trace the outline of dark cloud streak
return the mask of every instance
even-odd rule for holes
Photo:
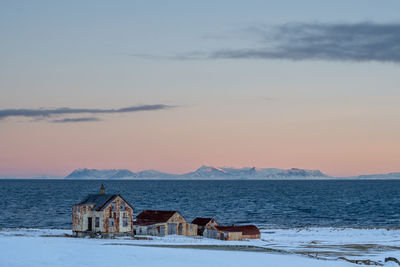
[[[67,118],[52,120],[49,122],[56,123],[67,123],[84,122],[88,122],[101,121],[101,119],[94,117],[83,117],[81,118]]]
[[[310,24],[292,23],[274,27],[254,27],[246,30],[259,37],[263,40],[256,47],[239,49],[223,49],[204,54],[204,59],[286,59],[295,61],[308,60],[345,61],[362,62],[366,62],[370,61],[400,63],[400,23],[382,24],[367,22],[362,23],[348,24],[319,24],[321,23]],[[190,52],[187,58],[191,57]]]
[[[133,106],[124,108],[116,109],[87,109],[67,108],[45,109],[4,109],[0,110],[0,120],[4,119],[8,117],[20,117],[43,118],[57,116],[76,114],[111,114],[128,113],[144,111],[148,111],[163,110],[175,107],[171,106],[162,104],[157,104],[155,105],[149,105]]]

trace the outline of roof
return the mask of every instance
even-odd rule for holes
[[[240,226],[216,226],[216,227],[219,231],[232,232],[242,232],[243,235],[256,235],[260,234],[260,232],[258,228],[256,226],[252,225],[242,225]]]
[[[195,218],[192,222],[192,224],[195,224],[200,226],[204,226],[208,224],[212,219],[213,221],[213,218],[206,218],[199,217]]]
[[[94,205],[94,210],[99,211],[103,210],[107,205],[110,202],[119,196],[120,197],[133,209],[133,207],[124,199],[123,199],[121,195],[117,194],[89,194],[84,200],[77,204],[78,205]]]
[[[136,216],[136,224],[147,224],[163,223],[168,221],[177,211],[154,210],[144,210]]]
[[[134,220],[133,225],[142,226],[147,226],[155,224],[154,222],[148,221],[135,221]]]

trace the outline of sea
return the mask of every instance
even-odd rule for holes
[[[0,228],[44,228],[71,229],[71,206],[83,200],[87,194],[98,193],[102,182],[105,186],[107,193],[121,194],[135,209],[134,215],[145,209],[178,210],[189,222],[196,217],[212,217],[222,224],[254,224],[261,228],[329,227],[392,228],[400,228],[400,180],[232,180],[66,180],[37,180],[5,179],[0,181]]]

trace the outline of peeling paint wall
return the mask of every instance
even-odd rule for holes
[[[94,205],[73,205],[72,212],[72,230],[75,232],[81,232],[90,231],[100,233],[124,233],[133,232],[133,210],[122,198],[118,196],[110,202],[100,211],[93,211]],[[89,223],[91,217],[91,227],[87,224]]]
[[[204,237],[222,240],[237,241],[245,239],[245,236],[242,235],[242,232],[232,232],[217,230],[218,229],[211,227],[209,227],[204,230],[203,235]]]
[[[102,227],[101,232],[109,233],[128,232],[133,232],[133,209],[129,207],[129,206],[121,197],[117,197],[104,208],[101,223]],[[126,224],[124,226],[124,219]]]
[[[218,229],[217,239],[222,240],[236,241],[243,240],[242,232],[237,232],[219,231]]]
[[[191,236],[196,236],[197,234],[197,225],[192,224],[187,222],[185,218],[177,212],[166,222],[167,226],[165,229],[165,235],[168,235],[168,223],[171,227],[173,225],[171,224],[176,224],[176,230],[177,228],[176,234],[180,235]]]
[[[134,229],[137,235],[144,235],[163,236],[171,234],[181,235],[188,236],[197,236],[197,225],[193,224],[187,222],[186,219],[177,212],[166,222],[164,223],[158,223],[150,225],[134,225]]]
[[[234,241],[243,240],[242,232],[226,232],[228,233],[224,233],[225,239],[225,240],[229,240]]]
[[[73,212],[72,217],[73,231],[86,231],[88,228],[88,218],[91,217],[93,218],[94,211],[93,210],[93,206],[95,205],[80,206],[82,205],[73,205]]]

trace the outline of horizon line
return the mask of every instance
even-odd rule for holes
[[[165,171],[160,171],[156,169],[145,169],[134,171],[130,169],[126,168],[106,168],[102,169],[94,168],[76,168],[71,171],[67,173],[62,175],[50,174],[31,174],[25,177],[16,175],[0,175],[0,179],[61,179],[66,177],[71,174],[75,171],[80,170],[96,170],[100,171],[119,170],[127,170],[133,173],[138,173],[148,171],[154,171],[159,172],[164,174],[175,175],[179,176],[191,173],[196,171],[203,167],[215,168],[220,169],[226,168],[239,169],[246,169],[244,168],[253,169],[251,168],[260,169],[269,169],[290,170],[295,169],[299,170],[318,171],[332,179],[337,178],[348,178],[364,176],[379,175],[386,175],[391,174],[400,173],[400,171],[389,171],[381,173],[370,173],[351,175],[338,176],[334,175],[330,175],[319,169],[310,169],[293,167],[289,168],[264,167],[259,167],[253,166],[251,167],[247,166],[239,167],[227,166],[207,165],[203,165],[193,170],[180,173],[172,173]],[[148,179],[147,177],[142,179]],[[166,178],[160,178],[165,179]]]

